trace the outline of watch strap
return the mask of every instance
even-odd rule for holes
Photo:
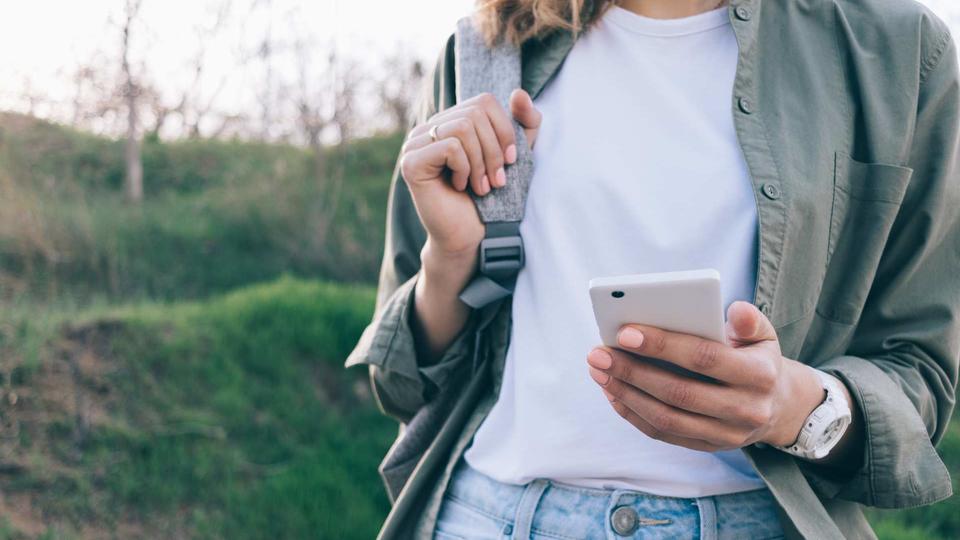
[[[789,454],[808,459],[821,459],[827,456],[842,438],[851,421],[851,410],[841,386],[841,382],[832,376],[822,371],[814,369],[826,394],[824,400],[811,413],[805,421],[796,441],[789,446],[779,448]]]

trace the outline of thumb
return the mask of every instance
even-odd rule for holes
[[[510,111],[512,115],[525,130],[531,149],[542,120],[542,113],[535,108],[533,101],[529,94],[525,90],[517,89],[511,93],[509,100]]]
[[[728,338],[734,346],[741,346],[748,345],[763,341],[777,341],[777,334],[772,324],[766,316],[762,314],[758,308],[748,302],[736,301],[729,306],[727,312],[727,334]]]

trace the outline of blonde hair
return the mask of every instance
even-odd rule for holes
[[[590,26],[615,0],[477,0],[477,8],[475,14],[485,37],[490,44],[498,43],[502,38],[518,46],[533,38],[541,38],[555,31],[568,31],[574,34],[578,34]]]

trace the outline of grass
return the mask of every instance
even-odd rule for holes
[[[136,299],[193,299],[226,292],[240,286],[266,281],[287,273],[305,277],[369,283],[376,278],[383,241],[387,188],[400,143],[400,135],[377,136],[326,150],[328,167],[321,176],[314,173],[313,155],[292,146],[230,141],[191,140],[176,142],[147,141],[144,147],[145,203],[135,207],[125,202],[122,192],[122,155],[120,143],[17,115],[0,113],[0,299],[23,297],[34,303],[58,302],[67,297],[84,304],[98,297],[124,303]]]
[[[342,362],[368,320],[374,299],[371,289],[286,279],[254,287],[205,302],[140,306],[102,312],[64,330],[65,340],[85,344],[77,354],[92,354],[77,390],[89,394],[89,431],[78,438],[74,417],[82,415],[68,406],[44,422],[31,420],[43,406],[23,400],[18,452],[24,473],[0,484],[5,495],[28,494],[36,510],[42,516],[58,516],[49,525],[64,531],[94,528],[112,534],[133,528],[155,537],[182,536],[220,538],[373,538],[388,508],[375,468],[395,433],[395,424],[378,414],[368,395],[363,374],[343,371]],[[43,387],[60,360],[52,358],[17,384],[18,388]]]

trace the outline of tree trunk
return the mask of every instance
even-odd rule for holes
[[[129,60],[130,48],[131,29],[140,6],[140,0],[127,0],[126,11],[126,21],[123,29],[122,52],[122,69],[125,80],[124,91],[128,115],[128,120],[125,150],[125,190],[128,201],[138,204],[143,200],[143,170],[140,143],[138,137],[138,116],[137,112],[139,88],[135,82]]]
[[[138,125],[136,95],[136,91],[128,85],[127,92],[128,121],[125,150],[125,162],[126,166],[125,183],[125,190],[128,201],[139,204],[143,198],[143,170],[140,143],[138,136]]]

